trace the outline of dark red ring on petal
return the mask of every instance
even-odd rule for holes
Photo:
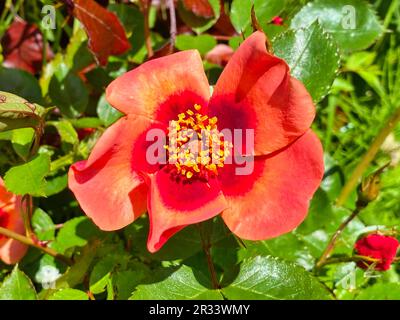
[[[170,96],[163,102],[161,102],[160,106],[157,111],[155,118],[156,120],[165,124],[168,126],[169,122],[173,120],[176,120],[179,114],[185,112],[189,109],[193,108],[194,111],[194,105],[198,104],[202,106],[202,113],[206,114],[208,107],[208,101],[201,96],[191,91],[187,90]]]

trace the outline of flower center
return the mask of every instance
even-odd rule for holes
[[[222,168],[226,159],[230,154],[232,148],[232,144],[224,139],[224,135],[218,131],[217,126],[218,119],[215,117],[210,118],[206,115],[200,113],[201,105],[195,104],[194,111],[190,108],[184,113],[178,114],[178,119],[170,122],[168,137],[168,144],[163,147],[168,150],[169,163],[174,164],[178,174],[182,175],[189,179],[193,177],[207,178],[218,175],[218,168]]]

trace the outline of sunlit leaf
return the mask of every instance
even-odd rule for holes
[[[340,63],[340,59],[337,47],[331,36],[325,32],[318,23],[314,23],[308,29],[288,30],[273,40],[273,45],[276,55],[284,59],[290,66],[292,76],[303,82],[315,102],[319,101],[328,94],[331,86],[337,74]]]
[[[12,167],[11,169],[6,172],[4,179],[7,189],[15,194],[21,195],[28,194],[35,196],[43,196],[45,193],[45,189],[46,183],[45,178],[50,170],[50,158],[48,154],[40,154],[30,161],[24,164],[17,166]]]
[[[318,19],[324,29],[331,33],[342,49],[349,50],[361,50],[368,47],[382,34],[383,28],[379,21],[377,16],[370,4],[363,0],[316,0],[307,4],[293,19],[291,23],[291,27],[296,28],[309,28],[313,22]]]
[[[125,53],[130,49],[130,45],[125,34],[125,31],[123,27],[115,14],[103,8],[93,0],[74,0],[74,14],[80,21],[83,25],[89,37],[89,46],[92,51],[101,65],[107,64],[108,58],[111,55],[117,55]]]
[[[0,288],[0,300],[37,300],[36,292],[31,281],[23,272],[19,270],[18,265],[16,265],[13,270],[11,274],[5,279]]]
[[[229,299],[260,299],[265,300],[300,299],[306,300],[321,299],[329,299],[331,298],[326,288],[314,277],[302,268],[294,264],[275,258],[269,256],[265,257],[258,256],[247,260],[242,263],[239,273],[235,280],[226,287],[222,289],[223,295]]]

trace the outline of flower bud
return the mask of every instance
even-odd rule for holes
[[[391,265],[395,258],[399,246],[399,242],[396,238],[378,233],[374,233],[365,236],[361,238],[356,242],[354,247],[356,254],[369,258],[378,260],[376,262],[365,259],[362,260],[357,263],[358,267],[363,269],[367,269],[371,267],[375,270],[380,271],[384,271],[389,270]]]
[[[280,26],[282,26],[284,22],[283,18],[279,16],[274,16],[276,17],[273,17],[271,21],[272,23],[272,24]]]
[[[373,201],[378,197],[380,190],[380,176],[383,171],[389,164],[386,164],[386,165],[382,167],[372,174],[364,179],[358,189],[358,196],[357,205],[361,207],[366,207],[369,203]]]

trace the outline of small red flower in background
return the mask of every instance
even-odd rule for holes
[[[2,179],[0,177],[0,226],[21,234],[25,234],[24,224],[21,215],[21,197],[14,195],[6,190]],[[13,264],[18,262],[25,254],[27,250],[27,246],[13,239],[10,239],[0,234],[0,260],[7,264]]]
[[[238,49],[228,63],[218,81],[211,96],[208,82],[199,53],[193,49],[150,61],[114,80],[107,89],[106,96],[109,103],[126,115],[105,131],[87,160],[72,165],[69,172],[69,187],[75,195],[85,213],[103,230],[117,230],[130,224],[148,209],[150,226],[147,249],[152,252],[159,250],[170,237],[188,225],[207,220],[220,214],[231,231],[241,238],[252,240],[268,239],[291,231],[303,221],[307,214],[310,200],[321,182],[323,174],[323,153],[320,141],[309,128],[315,116],[315,108],[311,98],[302,83],[290,76],[289,67],[284,61],[268,53],[266,49],[266,36],[260,32],[255,32]],[[238,175],[239,164],[220,163],[216,166],[196,160],[163,165],[148,163],[146,156],[150,144],[146,139],[147,133],[156,129],[167,134],[172,120],[176,129],[189,126],[194,129],[206,126],[216,130],[217,134],[226,129],[252,130],[254,134],[254,148],[249,152],[255,157],[251,162],[253,169],[248,175]],[[250,156],[246,152],[238,151],[247,141],[236,139],[232,141],[234,156]],[[219,156],[222,160],[229,154],[224,143]]]
[[[284,22],[283,18],[279,16],[274,16],[276,17],[273,17],[271,21],[272,23],[272,24],[280,26],[282,26]]]
[[[377,263],[365,261],[365,260],[359,262],[358,265],[360,268],[367,269],[374,263],[374,270],[384,271],[389,270],[391,265],[395,258],[399,246],[399,242],[396,238],[375,233],[366,236],[357,241],[355,245],[355,252],[359,255],[379,260]]]
[[[82,140],[94,133],[97,130],[94,128],[81,128],[77,130],[78,138],[80,142]]]
[[[34,74],[38,73],[41,70],[43,61],[43,38],[39,30],[35,25],[29,24],[17,16],[14,21],[8,29],[1,40],[1,44],[3,48],[4,62],[4,66],[12,68],[18,68]],[[46,43],[46,60],[52,59],[53,53],[50,47]]]
[[[229,46],[224,44],[219,44],[216,46],[210,51],[206,54],[205,59],[206,61],[222,66],[226,66],[230,59],[233,55],[234,54],[234,50]]]

